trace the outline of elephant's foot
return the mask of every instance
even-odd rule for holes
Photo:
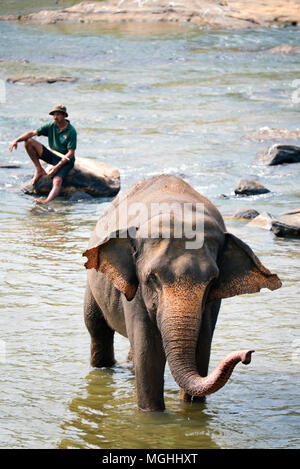
[[[163,412],[165,409],[165,405],[163,404],[156,406],[155,405],[151,405],[146,407],[141,407],[139,404],[138,406],[138,410],[144,412]]]
[[[130,346],[130,349],[129,349],[127,357],[127,361],[132,362],[134,361],[133,352],[132,353],[132,349]]]
[[[192,396],[188,394],[182,389],[181,389],[179,393],[179,400],[184,401],[182,402],[187,402],[192,403],[190,402],[197,403],[201,403],[205,402],[206,398],[206,396],[196,397],[198,396]]]
[[[147,390],[137,388],[137,400],[138,408],[140,411],[147,412],[162,412],[166,409],[165,408],[164,398],[162,393],[159,395],[150,390],[148,393],[149,389]]]
[[[128,352],[127,359],[128,366],[131,370],[133,373],[134,375],[135,371],[134,356],[131,346]]]
[[[91,356],[90,363],[92,367],[98,367],[96,368],[107,367],[112,367],[116,362],[114,356],[113,350],[108,349],[104,351],[102,343],[99,345],[91,343]]]

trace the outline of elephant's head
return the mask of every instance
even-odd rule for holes
[[[107,237],[98,242],[84,253],[88,260],[85,265],[88,269],[93,268],[105,274],[117,289],[124,294],[129,302],[137,296],[143,301],[152,320],[155,321],[160,331],[165,352],[172,375],[179,386],[190,396],[202,396],[214,392],[226,383],[234,367],[238,362],[249,363],[251,359],[251,351],[234,352],[224,359],[211,374],[204,378],[199,375],[196,365],[196,348],[202,314],[207,303],[216,300],[242,294],[258,292],[262,288],[273,290],[280,287],[281,283],[277,276],[264,267],[249,247],[235,236],[223,230],[224,224],[216,223],[214,218],[211,226],[206,230],[203,247],[196,249],[186,249],[184,238],[146,238],[142,236],[133,239],[122,232],[121,237]]]

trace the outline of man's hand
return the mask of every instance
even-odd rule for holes
[[[54,166],[53,166],[46,170],[47,171],[47,175],[53,178],[61,167],[70,161],[70,157],[71,159],[74,155],[74,150],[69,150],[67,154],[65,155],[61,154],[58,152],[51,150],[61,158],[59,162]]]
[[[30,138],[37,135],[37,131],[35,130],[31,130],[20,136],[11,143],[9,147],[11,153],[14,148],[17,150],[18,143],[24,141],[25,141]]]
[[[9,150],[11,153],[14,148],[17,150],[18,143],[16,140],[12,142],[9,147]]]
[[[58,171],[59,167],[56,166],[58,165],[54,166],[53,166],[46,170],[48,176],[52,178],[55,176]]]

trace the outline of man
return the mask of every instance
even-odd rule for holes
[[[59,195],[63,180],[69,171],[73,168],[75,160],[75,151],[77,143],[77,134],[75,129],[66,118],[68,117],[66,107],[62,105],[57,105],[48,114],[53,116],[53,122],[43,125],[36,130],[30,131],[20,136],[10,144],[9,150],[17,149],[18,142],[24,141],[25,148],[35,167],[35,173],[31,183],[35,184],[38,179],[43,175],[47,174],[53,178],[53,186],[47,198],[43,200],[39,199],[34,200],[38,203],[46,204]],[[48,136],[49,149],[31,137],[40,136]],[[46,172],[41,165],[40,159],[52,165],[52,168]]]

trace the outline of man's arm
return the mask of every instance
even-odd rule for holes
[[[69,149],[67,153],[67,154],[64,155],[63,160],[64,158],[64,162],[63,164],[67,163],[66,162],[70,161],[71,158],[74,157],[75,151],[74,149]]]
[[[11,153],[13,149],[13,148],[17,149],[18,143],[24,141],[25,141],[30,138],[37,135],[37,131],[36,130],[32,130],[23,134],[16,139],[10,144],[9,149]]]

